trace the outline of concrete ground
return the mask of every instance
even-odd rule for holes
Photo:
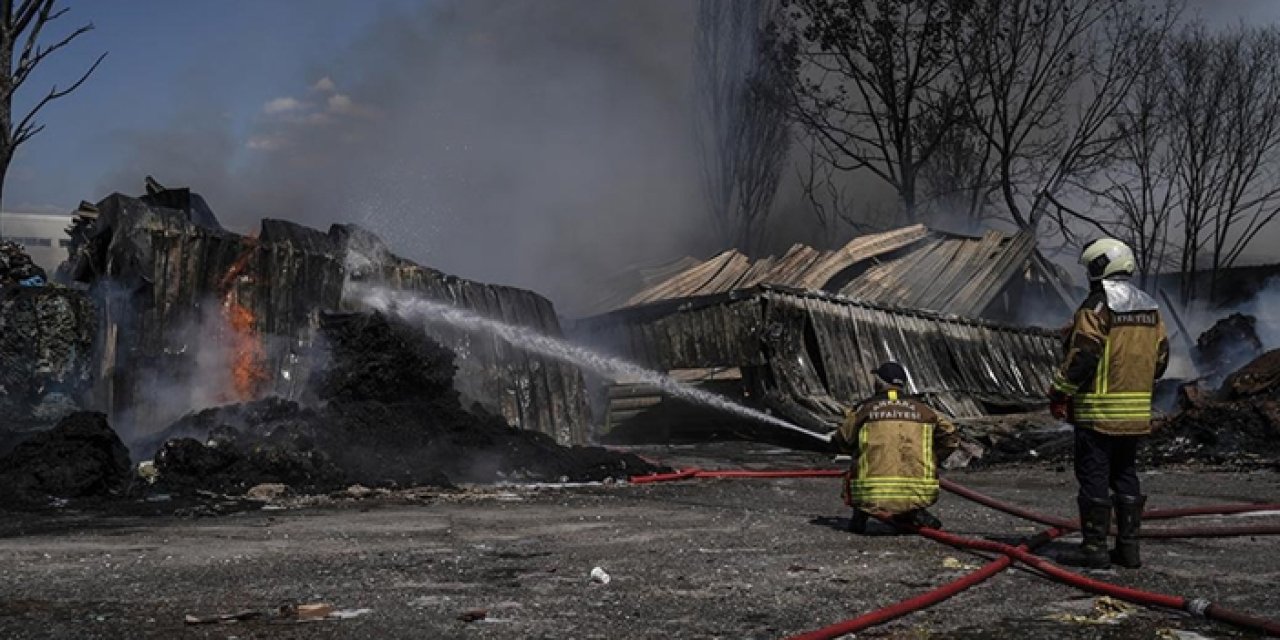
[[[835,479],[703,480],[668,484],[535,488],[490,487],[443,494],[424,493],[324,502],[307,507],[249,511],[214,517],[144,516],[63,510],[55,514],[0,514],[0,638],[778,638],[829,624],[899,601],[961,576],[985,558],[907,534],[855,536],[842,530],[847,515]],[[947,602],[859,635],[910,638],[1213,638],[1253,636],[1174,612],[1124,608],[1108,622],[1095,623],[1097,598],[1021,570],[1010,570]],[[1146,542],[1143,570],[1098,572],[1106,580],[1159,591],[1206,597],[1252,614],[1280,617],[1280,537]],[[1151,507],[1280,499],[1280,474],[1164,469],[1143,475]],[[1073,502],[1074,482],[1068,470],[1048,465],[952,473],[952,479],[993,495],[1064,516]],[[647,448],[642,453],[677,466],[774,468],[832,466],[826,457],[733,444]],[[952,532],[1010,540],[1041,528],[946,495],[935,510]],[[184,616],[273,610],[283,602],[324,602],[345,610],[370,609],[354,618],[301,623],[270,618],[208,625],[184,625]],[[1280,523],[1274,515],[1194,518],[1183,523]],[[595,566],[610,575],[607,585],[591,581]],[[480,608],[484,619],[466,623],[459,615]]]

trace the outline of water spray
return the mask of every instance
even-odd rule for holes
[[[509,324],[440,302],[384,287],[373,287],[359,294],[359,300],[368,307],[412,322],[445,324],[459,330],[491,334],[516,347],[576,366],[612,380],[635,379],[654,386],[669,395],[737,416],[802,434],[824,442],[830,442],[831,436],[810,431],[768,414],[739,404],[721,396],[701,390],[673,379],[663,374],[615,357],[608,356],[528,328]]]

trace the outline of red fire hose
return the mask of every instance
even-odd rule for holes
[[[1003,555],[961,578],[930,591],[900,602],[827,627],[793,636],[787,640],[827,640],[882,624],[934,605],[986,580],[1012,565],[1014,560],[1008,555]],[[1017,548],[1031,550],[1067,533],[1067,529],[1052,528],[1040,533]]]
[[[630,477],[630,483],[639,484],[702,478],[794,478],[839,477],[845,473],[841,470],[806,469],[802,470],[716,470],[686,469],[672,473]],[[999,500],[942,478],[939,483],[943,489],[982,505],[1037,523],[1072,530],[1078,529],[1077,521],[1034,511]],[[1161,539],[1247,536],[1262,535],[1280,535],[1280,524],[1143,529],[1138,532],[1140,537]],[[1222,515],[1261,511],[1280,510],[1280,503],[1263,504],[1237,504],[1191,507],[1148,511],[1143,514],[1144,520],[1199,515]]]
[[[1121,586],[1087,577],[1065,569],[1021,548],[993,541],[967,538],[935,529],[919,528],[914,531],[931,539],[962,548],[1002,553],[1026,564],[1066,584],[1139,604],[1183,610],[1199,616],[1230,623],[1248,629],[1280,637],[1280,623],[1227,609],[1203,599],[1191,599],[1181,596],[1169,595]]]
[[[1055,526],[1018,547],[992,541],[966,538],[938,530],[923,528],[913,530],[923,536],[961,548],[1002,553],[1000,558],[957,580],[910,599],[838,624],[797,636],[793,639],[813,640],[837,637],[886,622],[930,606],[983,581],[1011,565],[1014,560],[1021,561],[1049,576],[1070,585],[1141,604],[1185,610],[1191,613],[1280,637],[1280,623],[1233,611],[1201,599],[1190,599],[1129,588],[1093,579],[1064,569],[1029,552],[1068,530],[1077,528],[1075,521],[1042,514],[1003,502],[944,479],[942,487],[963,497],[1010,514]],[[646,483],[698,478],[750,478],[829,477],[844,475],[840,470],[761,471],[710,471],[687,469],[676,473],[633,477],[632,483]],[[1280,504],[1257,504],[1190,507],[1147,511],[1143,516],[1149,519],[1170,518],[1191,515],[1225,514],[1278,509]],[[1250,535],[1280,533],[1280,526],[1261,525],[1241,527],[1206,527],[1182,529],[1157,529],[1151,537]]]
[[[1032,511],[991,497],[943,478],[939,483],[943,489],[977,503],[1005,513],[1035,522],[1061,528],[1078,529],[1077,521]],[[1268,525],[1264,524],[1227,527],[1200,527],[1141,529],[1138,536],[1146,538],[1182,538],[1221,537],[1280,534],[1280,525]],[[1170,518],[1194,515],[1231,514],[1259,511],[1280,510],[1280,504],[1245,504],[1204,506],[1146,511],[1143,515],[1144,519]]]

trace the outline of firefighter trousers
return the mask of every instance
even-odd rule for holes
[[[1074,441],[1074,467],[1079,486],[1079,495],[1089,500],[1099,502],[1110,502],[1110,493],[1131,496],[1141,496],[1139,480],[1136,469],[1136,454],[1140,436],[1124,436],[1104,434],[1092,429],[1076,426]]]

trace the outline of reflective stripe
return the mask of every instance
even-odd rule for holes
[[[933,435],[934,425],[930,424],[922,424],[923,457],[922,461],[924,465],[924,477],[930,479],[934,478],[935,472],[933,455]]]
[[[868,430],[867,425],[863,425],[859,431],[859,459],[858,463],[859,467],[858,474],[859,477],[866,477],[869,471],[868,452]]]
[[[1051,387],[1067,395],[1074,395],[1078,390],[1078,385],[1073,384],[1066,380],[1061,378],[1056,374]]]
[[[1110,364],[1110,336],[1104,341],[1102,357],[1096,371],[1095,382],[1093,387],[1095,392],[1104,394],[1107,393],[1109,382],[1108,383]]]

